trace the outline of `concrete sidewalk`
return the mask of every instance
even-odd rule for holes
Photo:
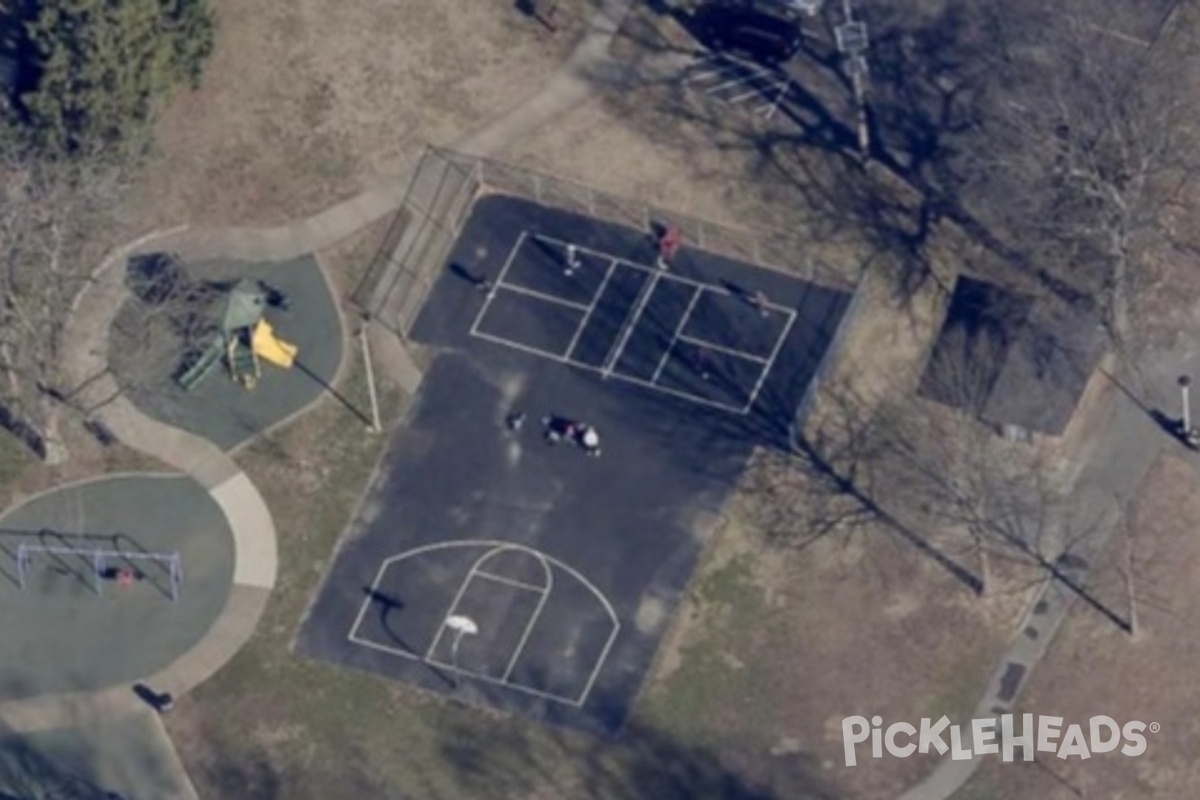
[[[151,233],[115,251],[93,272],[92,281],[78,297],[64,330],[64,340],[87,344],[67,350],[63,370],[77,388],[69,400],[78,407],[87,408],[124,443],[191,475],[209,490],[227,516],[237,547],[234,585],[223,612],[208,635],[163,672],[145,679],[150,686],[180,695],[208,678],[236,654],[253,633],[277,577],[277,540],[273,520],[261,495],[231,457],[209,442],[145,416],[123,397],[107,368],[109,329],[127,296],[123,267],[130,255],[167,250],[195,260],[223,257],[250,260],[282,260],[326,248],[397,209],[402,201],[407,179],[364,192],[295,224],[268,229],[179,227]],[[566,64],[525,102],[456,144],[480,154],[494,153],[586,100],[592,88],[587,76],[611,73],[613,65],[607,54],[608,45],[633,0],[606,0],[592,19],[587,34]],[[0,720],[24,734],[69,726],[95,726],[119,717],[138,718],[150,713],[126,686],[93,693],[51,696],[0,705]],[[158,719],[154,719],[172,778],[141,795],[168,798],[197,797]],[[420,373],[406,353],[391,353],[388,363],[401,370],[398,383],[411,392],[417,389]]]
[[[1071,548],[1089,564],[1098,563],[1117,529],[1118,500],[1130,498],[1159,456],[1173,450],[1187,452],[1154,421],[1143,407],[1122,392],[1103,429],[1105,433],[1092,448],[1088,462],[1077,478],[1072,500],[1075,509],[1094,509],[1096,525],[1092,533]],[[973,714],[973,719],[991,719],[1012,711],[1016,701],[1068,613],[1079,601],[1078,593],[1065,582],[1065,578],[1080,586],[1086,586],[1087,569],[1065,569],[1063,578],[1048,576],[1019,624],[1007,652],[1002,656]],[[945,756],[925,779],[899,795],[898,800],[946,800],[965,785],[983,761],[979,757],[956,762]],[[1163,355],[1147,372],[1150,383],[1157,387],[1171,387],[1180,372],[1200,373],[1200,358],[1190,351]],[[964,748],[975,750],[969,726],[963,728]],[[1152,398],[1142,403],[1163,408],[1162,398]]]

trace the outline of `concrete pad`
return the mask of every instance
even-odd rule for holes
[[[239,472],[236,476],[213,488],[210,493],[227,518],[235,540],[237,557],[233,580],[236,584],[266,588],[274,587],[278,568],[276,533],[272,518],[264,500],[246,475]]]

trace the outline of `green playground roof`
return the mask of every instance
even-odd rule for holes
[[[229,331],[253,326],[262,318],[265,306],[265,299],[264,294],[255,281],[242,279],[231,290],[221,322],[222,331]]]

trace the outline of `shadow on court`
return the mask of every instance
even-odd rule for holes
[[[624,724],[659,642],[726,500],[756,447],[790,448],[796,418],[849,305],[850,293],[684,246],[665,270],[658,267],[656,234],[501,196],[478,200],[410,335],[436,354],[403,429],[397,432],[363,505],[372,511],[351,530],[296,642],[298,652],[409,682],[468,703],[515,711],[543,721],[613,734]],[[514,430],[504,422],[517,412],[532,420],[561,417],[590,424],[600,433],[602,456],[589,459],[579,447],[546,445],[537,424]],[[453,692],[429,667],[443,668],[463,678]],[[450,617],[465,617],[471,625],[451,631]]]
[[[476,288],[486,285],[487,280],[482,273],[475,273],[458,263],[452,263],[449,267],[450,272]]]

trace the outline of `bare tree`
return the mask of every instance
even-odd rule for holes
[[[163,382],[173,375],[177,377],[211,346],[218,335],[220,302],[231,288],[225,284],[197,280],[178,256],[171,253],[154,253],[132,257],[126,265],[126,285],[130,291],[130,297],[114,321],[110,350],[110,363],[123,389],[134,394],[160,393]]]
[[[1091,0],[1048,4],[1019,3],[1000,16],[1003,53],[993,57],[993,76],[982,105],[986,113],[968,138],[971,164],[962,194],[964,204],[999,230],[1030,260],[1041,264],[1081,296],[1095,297],[1117,343],[1126,341],[1131,331],[1127,306],[1138,277],[1139,236],[1158,229],[1164,208],[1178,200],[1197,168],[1191,121],[1191,82],[1181,77],[1197,66],[1193,48],[1185,46],[1182,27],[1167,25],[1150,42],[1124,31],[1138,31],[1126,1]]]
[[[88,281],[90,266],[83,252],[86,234],[101,224],[119,190],[121,172],[110,165],[45,161],[14,147],[0,153],[0,374],[0,422],[41,456],[54,461],[64,455],[55,427],[54,408],[63,395],[57,390],[63,328],[73,302]]]

